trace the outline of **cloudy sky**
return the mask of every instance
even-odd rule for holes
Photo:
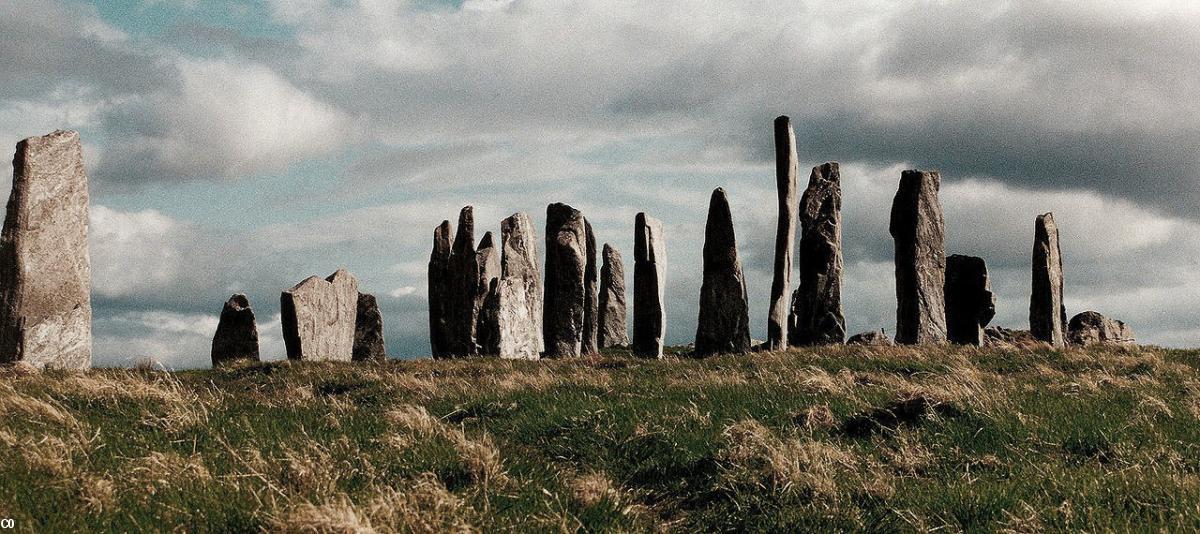
[[[529,212],[540,229],[548,202],[566,202],[584,211],[599,235],[631,257],[634,215],[643,210],[665,221],[668,246],[669,342],[686,343],[694,336],[705,209],[711,188],[723,186],[730,194],[750,295],[754,338],[765,338],[775,209],[771,120],[786,113],[796,126],[802,170],[831,159],[843,163],[846,314],[850,331],[893,326],[895,302],[887,214],[902,168],[940,169],[948,252],[983,256],[992,272],[1000,325],[1026,328],[1034,217],[1051,210],[1061,226],[1068,315],[1091,309],[1128,321],[1142,341],[1170,346],[1200,346],[1200,3],[1192,1],[797,1],[630,2],[619,0],[239,0],[0,0],[0,146],[64,127],[82,132],[92,195],[91,243],[96,364],[121,365],[151,357],[173,367],[205,366],[220,304],[233,292],[247,292],[259,318],[265,357],[283,357],[278,315],[278,292],[308,276],[347,266],[383,305],[389,353],[400,358],[428,355],[425,269],[435,225],[473,203],[480,236],[516,210]]]

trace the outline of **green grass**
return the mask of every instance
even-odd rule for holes
[[[0,518],[14,518],[17,531],[431,531],[877,531],[1198,530],[1200,522],[1200,352],[1145,348],[1094,348],[1083,351],[833,347],[768,354],[644,362],[619,353],[572,361],[513,362],[496,360],[391,362],[378,365],[280,362],[174,374],[140,370],[95,370],[84,373],[0,369]]]

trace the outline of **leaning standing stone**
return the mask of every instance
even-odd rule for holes
[[[501,272],[501,254],[496,246],[491,232],[486,232],[476,251],[477,278],[474,292],[475,296],[471,312],[476,321],[475,334],[476,341],[471,354],[486,355],[499,355],[499,331],[498,316],[499,294],[499,279]]]
[[[792,255],[795,238],[797,211],[796,199],[798,164],[794,133],[788,116],[781,116],[775,119],[774,128],[778,206],[778,217],[774,261],[774,268],[768,322],[767,350],[781,350],[786,348],[789,337],[789,298],[791,290]]]
[[[324,280],[312,276],[281,294],[281,318],[284,341],[288,358],[293,360],[318,361],[323,360],[352,361],[358,300],[358,283],[355,277],[344,269],[340,269]]]
[[[450,261],[449,307],[450,329],[449,351],[451,355],[460,357],[476,353],[476,330],[478,317],[476,303],[478,295],[479,273],[474,235],[473,206],[466,206],[461,209]]]
[[[543,346],[542,331],[542,293],[534,227],[529,216],[523,213],[516,213],[501,222],[501,277],[499,283],[497,310],[497,324],[499,340],[499,355],[503,358],[526,359],[538,359]]]
[[[743,273],[738,255],[731,212],[725,191],[721,188],[716,188],[711,197],[706,227],[703,254],[703,274],[695,348],[696,356],[724,353],[744,353],[750,350],[751,342],[749,333],[747,295]]]
[[[842,282],[843,260],[841,238],[841,198],[839,165],[834,161],[812,168],[809,183],[801,199],[799,220],[801,225],[799,288],[793,298],[793,315],[789,343],[798,346],[830,344],[841,344],[845,337],[845,323],[840,296]]]
[[[211,353],[211,363],[215,367],[223,363],[244,359],[258,362],[260,358],[258,333],[254,313],[245,294],[235,294],[229,298],[223,307],[219,317],[219,322],[212,342]]]
[[[666,270],[665,241],[662,222],[643,213],[638,213],[635,220],[634,313],[632,351],[636,356],[652,358],[662,358],[666,325],[665,298],[665,276]]]
[[[587,261],[585,269],[584,327],[581,350],[584,355],[598,354],[599,350],[598,338],[599,322],[598,297],[598,274],[596,240],[590,223],[585,218],[586,240],[586,251]]]
[[[906,169],[902,174],[899,187],[893,202],[889,229],[895,243],[895,260],[897,305],[897,325],[895,341],[900,344],[942,343],[946,341],[946,316],[944,306],[945,263],[944,242],[944,222],[939,200],[940,174]]]
[[[946,258],[945,286],[944,286],[947,333],[949,342],[979,346],[985,342],[984,328],[995,315],[995,297],[991,290],[989,277],[985,262],[982,258],[962,255],[952,255]]]
[[[1051,212],[1037,217],[1035,224],[1035,240],[1032,257],[1032,286],[1030,306],[1030,331],[1035,339],[1049,343],[1055,347],[1064,347],[1064,328],[1067,322],[1063,300],[1063,272],[1061,255],[1059,245],[1059,233]]]
[[[451,315],[452,303],[450,260],[453,244],[450,221],[445,220],[435,229],[433,249],[431,253],[428,269],[428,285],[431,352],[435,359],[447,357],[450,353],[452,334],[452,319]]]
[[[587,236],[586,223],[581,213],[565,204],[555,203],[547,207],[545,289],[543,315],[543,331],[545,356],[550,358],[580,356],[584,330],[585,282],[587,259]]]
[[[88,251],[88,188],[82,160],[82,151],[77,132],[59,130],[45,136],[28,138],[17,144],[13,164],[13,181],[0,243],[0,362],[22,362],[37,367],[84,369],[91,367],[91,338],[90,267]]]
[[[354,343],[352,351],[352,361],[363,361],[382,362],[386,360],[385,345],[383,330],[383,320],[375,297],[371,294],[365,294],[359,293],[357,299]]]
[[[599,319],[598,344],[600,348],[607,348],[628,345],[629,341],[627,333],[626,314],[625,279],[622,255],[616,248],[606,243],[603,247],[603,264],[600,271]]]

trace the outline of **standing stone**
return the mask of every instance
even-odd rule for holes
[[[798,164],[794,133],[788,116],[779,116],[774,122],[778,208],[778,219],[775,246],[774,269],[768,318],[768,329],[767,350],[782,350],[786,348],[789,337],[789,297],[791,290],[792,252],[795,239],[797,212],[796,199]]]
[[[498,352],[501,358],[528,359],[537,359],[543,349],[542,328],[542,291],[536,247],[536,235],[531,219],[525,213],[516,213],[501,222],[501,277],[499,283],[497,310],[497,325],[499,340]]]
[[[845,338],[846,331],[840,295],[842,283],[843,261],[841,238],[841,198],[839,165],[834,161],[812,168],[808,185],[801,199],[799,217],[801,228],[800,253],[800,277],[797,291],[793,297],[789,344],[797,346],[841,344]]]
[[[635,356],[662,359],[666,326],[665,297],[665,279],[666,269],[665,236],[662,222],[643,213],[638,213],[635,220],[634,309],[632,351]]]
[[[499,279],[501,272],[501,253],[494,243],[493,233],[486,232],[476,250],[476,258],[477,274],[471,313],[476,322],[475,333],[475,344],[471,354],[484,355],[499,355],[499,328],[498,321],[499,299]]]
[[[985,342],[984,328],[995,315],[995,296],[991,290],[989,277],[985,262],[982,258],[962,255],[952,255],[946,258],[946,269],[944,290],[947,333],[949,342],[979,346]]]
[[[362,361],[381,362],[386,361],[385,342],[383,331],[383,320],[375,296],[370,294],[359,293],[357,299],[354,341],[352,352],[352,361]]]
[[[356,278],[343,268],[323,280],[314,275],[281,294],[281,318],[284,341],[288,358],[293,360],[316,361],[326,360],[351,361],[355,335],[358,298],[358,283]]]
[[[38,368],[45,367],[83,369],[91,367],[91,338],[90,267],[88,251],[88,188],[82,160],[82,152],[78,132],[58,130],[45,136],[29,138],[17,143],[13,164],[13,181],[0,243],[0,363],[20,361]]]
[[[895,243],[896,290],[898,303],[895,342],[899,344],[941,343],[946,341],[946,316],[944,306],[945,263],[944,242],[944,221],[938,197],[940,176],[938,172],[906,170],[903,174],[891,209],[890,231]]]
[[[479,271],[474,236],[473,206],[466,206],[461,209],[450,259],[449,309],[450,327],[449,352],[451,356],[459,357],[471,355],[476,352],[476,330],[478,318],[476,304],[479,281]]]
[[[603,263],[600,272],[599,319],[598,344],[601,349],[629,345],[626,320],[625,276],[622,256],[616,248],[606,243],[603,247]]]
[[[451,354],[450,350],[452,335],[452,318],[450,314],[452,308],[451,257],[453,242],[450,222],[445,220],[435,229],[433,248],[430,258],[428,270],[428,283],[430,330],[430,339],[432,355],[435,359],[445,358]]]
[[[260,358],[258,333],[254,314],[246,295],[242,294],[234,294],[225,303],[220,314],[219,321],[211,346],[211,363],[215,367],[223,363],[244,359],[258,362]]]
[[[1032,256],[1032,286],[1030,306],[1030,331],[1035,339],[1049,343],[1055,347],[1064,347],[1064,328],[1067,322],[1063,300],[1063,272],[1059,241],[1059,233],[1051,212],[1037,217],[1035,224],[1035,241]]]
[[[1127,345],[1135,343],[1133,331],[1124,322],[1108,318],[1097,312],[1091,311],[1085,311],[1071,318],[1067,328],[1067,341],[1073,345],[1086,346],[1096,344],[1108,344]]]
[[[699,315],[695,345],[695,353],[699,356],[724,353],[746,353],[751,349],[746,286],[738,255],[731,212],[725,191],[721,188],[716,188],[711,196],[703,250],[703,279],[700,297]]]
[[[587,232],[585,219],[580,212],[564,204],[556,203],[548,206],[546,229],[546,264],[543,317],[543,331],[545,356],[550,358],[580,356],[582,347],[586,293]]]
[[[599,327],[598,292],[598,273],[596,241],[590,222],[584,219],[586,234],[586,252],[587,260],[585,271],[584,327],[581,350],[583,355],[590,355],[599,353],[598,335]]]

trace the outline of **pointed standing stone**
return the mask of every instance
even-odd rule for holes
[[[889,229],[894,239],[897,301],[897,323],[895,342],[899,344],[941,343],[946,341],[946,316],[944,306],[945,265],[944,238],[944,222],[939,200],[940,174],[934,171],[905,170],[902,174],[898,190],[894,198]]]
[[[516,213],[501,222],[501,276],[498,293],[497,318],[500,358],[537,359],[543,349],[542,328],[542,291],[536,247],[536,235],[531,219],[525,213]]]
[[[586,221],[580,212],[564,204],[556,203],[548,206],[546,229],[546,264],[543,317],[543,329],[545,356],[550,358],[580,356],[582,348],[586,294],[587,240]]]
[[[638,213],[635,220],[634,313],[632,351],[635,356],[654,358],[662,358],[666,326],[665,297],[665,279],[666,269],[665,238],[662,222],[643,213]]]
[[[959,255],[952,255],[946,258],[945,291],[945,309],[948,340],[955,343],[979,346],[985,341],[984,328],[995,315],[995,296],[991,290],[988,272],[984,260],[978,257]]]
[[[466,206],[461,209],[450,261],[449,308],[450,327],[449,354],[455,357],[467,356],[476,352],[477,309],[475,305],[477,296],[479,271],[474,236],[473,206]]]
[[[718,187],[711,196],[703,250],[703,279],[700,297],[699,315],[695,345],[696,355],[701,356],[713,354],[747,352],[751,349],[746,286],[737,250],[731,211],[725,191]]]
[[[486,231],[476,251],[476,260],[477,272],[474,292],[475,296],[472,306],[471,312],[476,321],[475,334],[476,340],[471,355],[499,355],[499,327],[498,323],[499,279],[501,272],[500,252],[494,244],[493,234]]]
[[[383,320],[375,297],[371,294],[359,293],[357,299],[354,342],[352,356],[352,361],[364,361],[381,362],[386,361],[385,342],[383,331]]]
[[[793,315],[789,343],[796,346],[831,344],[841,344],[845,338],[846,331],[840,295],[842,283],[843,261],[841,238],[841,198],[839,165],[834,161],[812,168],[809,183],[800,202],[800,215],[801,235],[799,256],[800,274],[798,288],[793,298]]]
[[[0,363],[20,361],[38,368],[45,367],[83,369],[91,367],[91,311],[90,295],[91,277],[88,250],[88,189],[78,132],[58,130],[48,135],[28,138],[18,143],[13,161],[13,181],[0,243]]]
[[[433,249],[431,253],[428,270],[428,285],[431,351],[434,358],[439,359],[449,356],[452,336],[452,309],[451,256],[453,244],[450,221],[445,220],[435,229]]]
[[[627,333],[626,315],[625,280],[623,258],[617,249],[606,243],[603,247],[603,263],[600,274],[599,317],[598,343],[600,348],[606,348],[629,345],[629,340]]]
[[[1035,224],[1035,240],[1032,257],[1032,286],[1030,306],[1030,331],[1035,339],[1049,343],[1055,347],[1064,347],[1064,329],[1067,323],[1063,298],[1063,272],[1058,230],[1052,213],[1046,213],[1037,217]]]
[[[228,362],[242,359],[260,361],[259,341],[255,317],[245,294],[234,294],[225,302],[219,317],[219,321],[211,346],[211,360],[213,367]]]
[[[288,358],[293,360],[316,361],[324,360],[351,361],[355,334],[358,297],[358,283],[355,277],[344,269],[340,269],[324,280],[312,276],[281,294],[281,319],[284,340]]]
[[[795,143],[795,135],[788,116],[779,116],[774,122],[778,208],[778,219],[775,245],[774,268],[768,322],[767,350],[781,350],[786,348],[789,337],[789,298],[791,291],[792,253],[795,239],[797,212],[797,184],[798,160]]]

